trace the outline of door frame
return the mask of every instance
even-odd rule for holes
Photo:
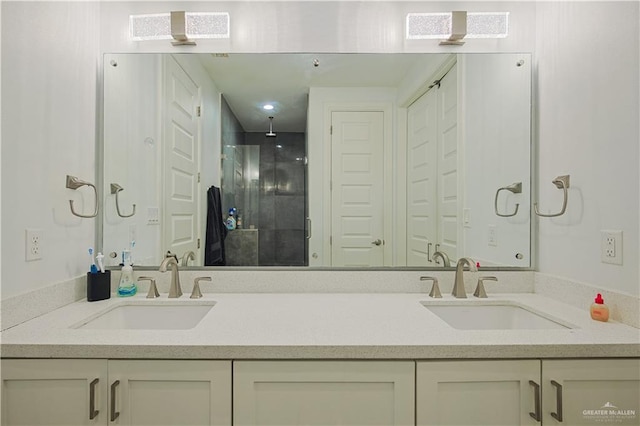
[[[389,102],[367,102],[345,103],[336,102],[325,104],[323,118],[325,125],[323,131],[323,158],[323,175],[330,180],[332,165],[332,145],[331,125],[333,112],[383,112],[383,154],[384,170],[392,171],[396,169],[394,166],[396,155],[394,148],[393,105]],[[388,203],[384,203],[383,232],[383,239],[385,243],[383,247],[383,266],[393,266],[393,248],[395,244],[393,236],[393,224],[395,220],[397,206],[392,195],[394,172],[383,174],[383,190]],[[324,266],[331,266],[331,258],[332,246],[330,240],[332,233],[331,224],[332,220],[331,187],[326,178],[323,187],[323,240]]]

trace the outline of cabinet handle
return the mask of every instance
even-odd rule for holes
[[[99,414],[99,410],[95,410],[95,388],[98,383],[99,383],[99,378],[95,378],[90,384],[89,409],[89,419],[92,420]]]
[[[119,384],[119,380],[117,380],[111,384],[111,398],[110,417],[110,421],[114,421],[118,418],[120,413],[116,411],[116,389]]]
[[[427,243],[427,260],[430,264],[432,261],[430,253],[430,248],[431,250],[432,243],[428,242],[430,243]]]
[[[551,385],[556,387],[556,412],[552,412],[550,413],[553,418],[560,422],[564,421],[563,420],[563,415],[562,392],[562,385],[555,381],[551,379]]]
[[[529,414],[532,418],[538,422],[542,421],[541,420],[541,416],[540,409],[541,407],[540,402],[541,404],[540,397],[540,385],[539,385],[535,382],[531,380],[530,379],[529,384],[534,387],[535,412],[530,412]]]

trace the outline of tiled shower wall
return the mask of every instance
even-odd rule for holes
[[[305,230],[306,206],[306,137],[304,133],[278,132],[276,137],[266,137],[264,132],[245,133],[223,96],[222,115],[222,124],[223,144],[240,145],[256,145],[260,147],[259,186],[259,219],[256,225],[258,232],[258,266],[308,266],[307,243]],[[223,185],[223,206],[231,205],[232,201],[225,198]],[[243,264],[234,261],[227,263],[236,265]]]
[[[259,266],[307,266],[307,248],[305,231],[306,181],[306,167],[304,159],[306,155],[306,142],[304,133],[287,133],[277,132],[277,136],[269,138],[263,133],[245,133],[245,145],[260,145],[260,186],[259,207],[260,211],[259,230]]]

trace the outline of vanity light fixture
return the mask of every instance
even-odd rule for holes
[[[230,38],[230,17],[228,12],[194,12],[175,11],[168,13],[130,15],[130,38],[134,41],[161,40],[173,40],[172,45],[195,45],[194,39]]]
[[[460,45],[464,44],[463,38],[506,38],[508,34],[508,20],[509,12],[480,12],[468,13],[464,11],[455,11],[448,13],[408,13],[406,20],[406,39],[414,40],[429,39],[441,39],[441,45]]]

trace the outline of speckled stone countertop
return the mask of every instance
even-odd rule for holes
[[[188,294],[179,299],[169,299],[162,293],[160,299],[146,299],[144,293],[125,299],[116,297],[98,302],[80,301],[63,307],[6,330],[1,335],[1,353],[3,358],[88,358],[221,359],[438,359],[640,357],[640,330],[617,322],[604,323],[591,320],[588,312],[536,294],[511,293],[493,294],[487,299],[455,299],[448,294],[441,299],[433,299],[424,294],[351,294],[347,293],[303,294],[282,293],[276,294],[206,293],[202,299],[189,299]],[[421,303],[502,303],[506,301],[543,315],[571,328],[527,330],[463,330],[453,328],[430,311]],[[214,302],[214,306],[194,328],[181,330],[123,330],[74,328],[120,304],[156,304],[161,303],[204,304]]]

